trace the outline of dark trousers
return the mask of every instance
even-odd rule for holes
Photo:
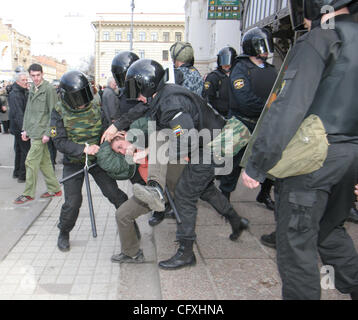
[[[30,141],[23,141],[21,138],[21,133],[14,135],[14,144],[15,158],[13,176],[18,178],[22,180],[26,180],[26,172],[25,163],[26,157],[30,149],[31,145]]]
[[[231,193],[236,190],[237,185],[241,172],[242,167],[240,165],[241,161],[246,149],[246,147],[240,150],[238,154],[233,157],[233,168],[232,172],[228,175],[222,176],[220,176],[220,185],[219,187],[222,192],[227,193]],[[268,194],[270,194],[271,189],[273,185],[273,181],[268,179],[264,179],[266,180],[261,184],[261,192]]]
[[[176,207],[183,223],[177,226],[177,240],[196,240],[196,235],[195,231],[197,214],[197,203],[199,198],[210,203],[218,212],[219,214],[224,215],[228,214],[230,210],[234,210],[227,199],[216,187],[213,182],[215,177],[215,171],[213,165],[195,164],[188,164],[185,167],[177,183],[174,194]]]
[[[51,161],[54,168],[56,163],[57,150],[54,144],[52,139],[50,137],[50,139],[47,145],[48,145],[48,148],[50,153]]]
[[[10,121],[8,120],[4,120],[6,121],[1,121],[3,125],[4,131],[4,133],[9,133],[9,131]]]
[[[358,176],[358,145],[346,143],[344,144],[330,144],[327,158],[322,168],[310,174],[278,180],[275,186],[276,213],[277,229],[276,235],[278,268],[282,281],[282,294],[284,299],[320,299],[321,292],[320,279],[320,271],[318,267],[318,253],[324,265],[329,265],[334,267],[335,276],[334,280],[336,288],[343,293],[349,293],[358,289],[358,256],[352,240],[343,227],[343,223],[348,216],[351,207],[354,187]]]
[[[58,227],[62,231],[70,232],[75,225],[83,199],[82,194],[82,188],[84,180],[84,172],[63,183],[64,185],[64,191],[65,201],[61,208],[60,219]],[[108,176],[105,171],[98,166],[94,166],[89,172],[92,176],[106,198],[114,205],[116,209],[123,203],[129,199],[123,191],[119,189],[116,181]],[[82,165],[70,164],[64,164],[63,177],[67,177],[76,172],[84,168]]]

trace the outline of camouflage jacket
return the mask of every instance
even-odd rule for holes
[[[52,113],[51,120],[51,136],[57,149],[61,152],[65,154],[65,158],[64,162],[77,163],[84,163],[85,159],[85,155],[83,152],[86,142],[90,145],[99,145],[102,132],[102,125],[100,108],[96,103],[92,102],[85,109],[77,110],[73,110],[59,101]],[[95,158],[93,155],[89,157],[90,162],[94,162]]]
[[[194,67],[187,64],[185,64],[176,69],[181,71],[183,75],[184,80],[182,84],[182,86],[186,88],[200,96],[202,95],[204,84],[203,80],[198,70]]]

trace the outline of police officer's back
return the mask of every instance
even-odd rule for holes
[[[194,51],[190,43],[186,42],[176,42],[170,49],[171,57],[174,64],[175,70],[176,83],[181,85],[200,96],[201,96],[203,88],[203,81],[202,77],[199,72],[194,66]],[[181,79],[180,83],[177,82],[177,79]],[[178,74],[182,72],[182,76]]]

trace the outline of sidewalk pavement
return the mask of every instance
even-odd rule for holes
[[[275,250],[262,246],[259,240],[262,234],[272,232],[275,227],[273,213],[255,201],[257,191],[247,190],[240,184],[232,196],[234,208],[251,222],[249,231],[244,232],[237,242],[229,241],[231,227],[208,204],[200,201],[197,223],[197,241],[195,247],[197,266],[175,271],[160,270],[157,265],[159,261],[170,257],[176,252],[175,233],[175,220],[168,219],[152,229],[148,224],[150,214],[140,217],[138,222],[142,235],[141,243],[147,263],[135,265],[129,264],[120,265],[110,262],[111,255],[120,252],[120,243],[115,218],[115,209],[101,193],[92,178],[91,185],[98,235],[95,239],[92,235],[85,185],[83,189],[83,204],[75,227],[70,235],[71,251],[64,253],[57,249],[58,230],[57,225],[63,196],[47,200],[39,199],[39,195],[45,191],[43,179],[39,178],[38,194],[34,202],[18,206],[11,203],[20,194],[24,186],[12,178],[12,165],[13,161],[12,142],[13,137],[0,135],[0,142],[7,152],[0,157],[0,217],[1,221],[0,248],[0,299],[13,300],[29,299],[44,300],[170,300],[281,300],[281,285],[275,261]],[[335,290],[322,290],[322,300],[337,300],[349,299],[349,296],[340,294]],[[347,230],[353,237],[355,244],[358,245],[358,226],[347,222]],[[119,186],[131,196],[131,184],[127,181],[120,181]],[[57,164],[56,173],[58,178],[62,178],[62,166]]]

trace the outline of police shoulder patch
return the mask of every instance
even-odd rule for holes
[[[177,137],[182,135],[183,134],[183,130],[181,126],[179,125],[177,125],[177,126],[173,128],[173,132]]]
[[[210,88],[211,84],[209,81],[206,81],[204,84],[204,88],[207,90]]]
[[[245,85],[245,83],[244,79],[238,79],[236,80],[235,80],[233,84],[234,84],[234,88],[237,90],[238,90],[242,89]]]
[[[50,133],[51,135],[51,137],[56,137],[57,135],[56,127],[51,127]]]

